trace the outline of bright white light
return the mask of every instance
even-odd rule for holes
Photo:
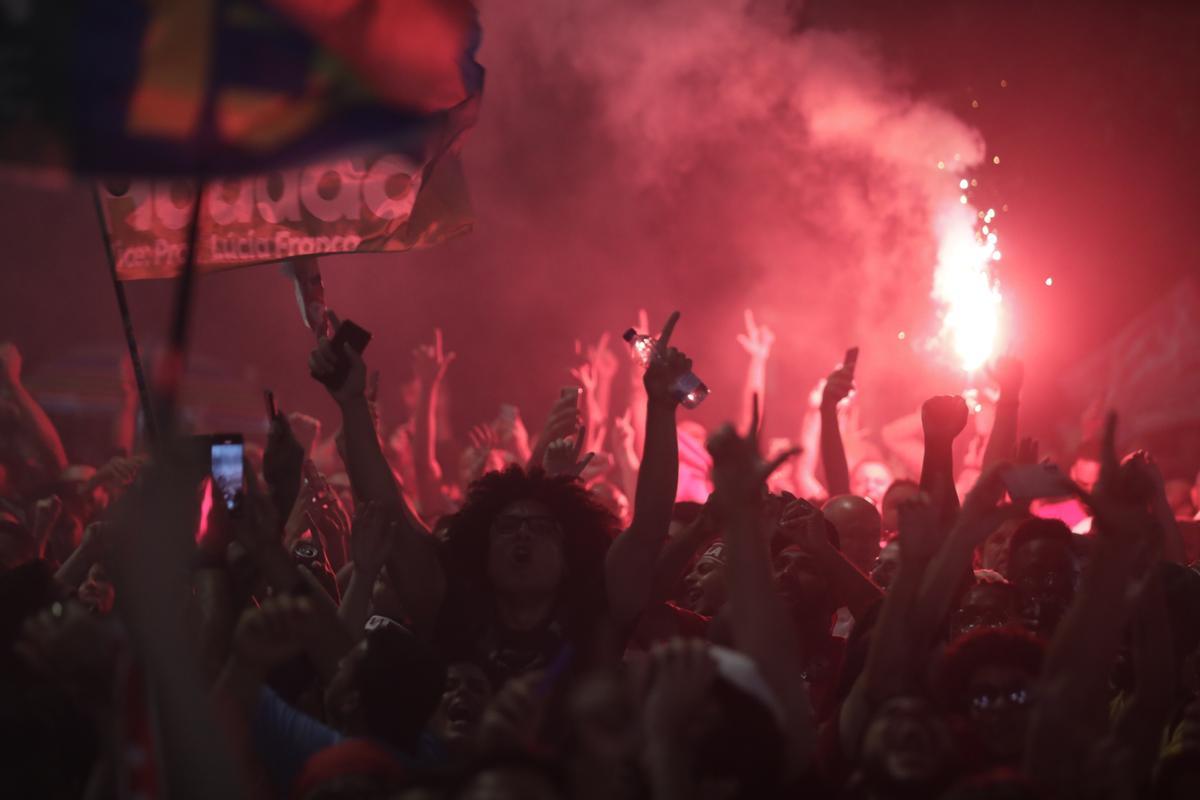
[[[966,179],[961,179],[959,185],[960,189],[966,190],[969,185],[969,181]]]
[[[992,355],[998,340],[1001,297],[989,270],[989,262],[1000,258],[994,242],[977,239],[975,209],[963,206],[960,199],[960,205],[945,207],[935,220],[935,233],[939,244],[932,296],[941,306],[942,328],[940,337],[952,350],[963,369],[970,372],[981,368]]]
[[[1051,277],[1046,277],[1044,283],[1047,287],[1053,286],[1053,278]]]

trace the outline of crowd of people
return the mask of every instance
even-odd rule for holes
[[[868,435],[858,425],[851,354],[807,397],[802,431],[791,441],[760,436],[772,332],[746,314],[747,375],[739,421],[710,432],[685,417],[678,381],[692,369],[669,317],[644,371],[616,355],[605,338],[583,350],[574,380],[533,435],[510,404],[459,442],[447,435],[444,388],[455,357],[437,340],[413,352],[412,380],[389,396],[393,428],[383,426],[377,376],[354,349],[320,338],[307,366],[341,411],[333,436],[310,416],[276,409],[263,442],[246,438],[243,482],[230,503],[214,485],[205,439],[160,416],[154,442],[136,425],[136,402],[116,421],[112,460],[95,467],[71,462],[53,423],[22,383],[20,351],[0,344],[0,619],[4,797],[39,798],[232,797],[409,800],[848,798],[862,799],[1200,798],[1200,571],[1194,532],[1200,483],[1164,474],[1110,416],[1054,470],[1017,426],[1024,367],[1015,358],[998,359],[982,392],[930,398],[916,414]]]

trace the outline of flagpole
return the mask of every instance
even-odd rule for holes
[[[142,363],[124,286],[118,275],[115,258],[99,192],[95,184],[92,185],[92,193],[119,312],[141,406],[146,434],[150,443],[155,444],[158,439],[156,420]]]

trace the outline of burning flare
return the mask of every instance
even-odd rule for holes
[[[976,371],[988,361],[997,347],[1000,334],[1000,315],[1001,297],[997,283],[991,273],[991,264],[1000,260],[1001,254],[997,247],[997,236],[993,228],[994,208],[980,213],[968,203],[965,195],[960,195],[958,203],[946,203],[935,218],[934,226],[938,244],[938,262],[935,270],[932,297],[941,307],[942,326],[938,341],[952,350],[962,368],[969,373]]]

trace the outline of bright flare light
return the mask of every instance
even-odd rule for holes
[[[938,242],[938,261],[935,272],[932,297],[941,307],[942,327],[939,339],[952,349],[964,371],[974,372],[988,361],[997,345],[999,336],[1001,295],[990,271],[992,262],[1001,260],[994,231],[985,236],[976,229],[978,219],[976,209],[958,204],[948,204],[935,219],[935,232]],[[987,214],[995,215],[990,208]]]

